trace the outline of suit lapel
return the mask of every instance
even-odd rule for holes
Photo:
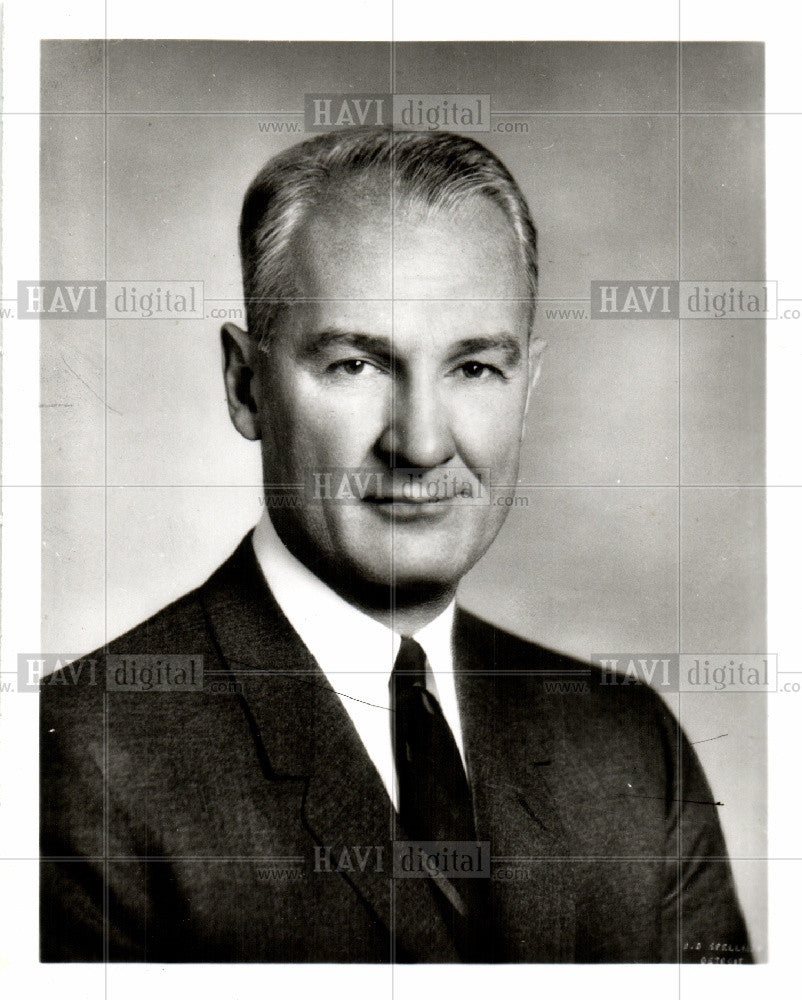
[[[396,826],[397,816],[380,777],[339,698],[328,679],[290,625],[263,580],[248,535],[233,556],[206,584],[201,595],[223,659],[241,685],[244,706],[267,782],[298,782],[300,819],[310,838],[309,853],[311,863],[314,845],[329,849],[328,856],[343,878],[359,893],[397,942],[400,955],[415,961],[455,961],[457,954],[426,882],[418,879],[392,880],[392,838],[407,839]]]
[[[555,748],[550,721],[538,697],[521,698],[521,675],[510,673],[519,665],[503,661],[508,657],[495,644],[496,631],[459,611],[455,624],[456,680],[470,782],[473,789],[478,838],[490,841],[494,868],[491,892],[497,959],[509,961],[571,961],[574,953],[575,921],[575,897],[566,835],[547,779]],[[522,689],[531,692],[537,688],[531,683]]]

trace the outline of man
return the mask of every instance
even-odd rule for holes
[[[245,197],[240,234],[249,331],[223,327],[225,383],[231,420],[245,438],[260,441],[267,515],[207,583],[102,650],[109,672],[178,663],[181,655],[204,667],[203,689],[127,691],[85,681],[44,685],[42,704],[42,953],[44,960],[358,962],[649,962],[697,960],[714,941],[747,962],[750,954],[713,799],[692,749],[657,696],[644,686],[605,685],[598,673],[454,608],[456,585],[495,540],[516,481],[525,417],[543,346],[532,334],[537,271],[534,231],[524,199],[504,166],[477,142],[453,135],[366,129],[327,134],[290,149],[266,164]],[[547,680],[567,672],[582,680],[567,694]]]

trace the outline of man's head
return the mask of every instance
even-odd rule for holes
[[[479,143],[453,134],[366,129],[326,134],[284,152],[262,168],[245,197],[240,234],[249,333],[227,324],[223,331],[229,408],[236,427],[246,438],[261,439],[266,494],[278,533],[297,556],[340,591],[378,591],[448,593],[487,549],[503,523],[517,475],[524,418],[541,348],[531,337],[537,276],[535,232],[523,197],[503,164]],[[343,503],[343,479],[354,495]]]

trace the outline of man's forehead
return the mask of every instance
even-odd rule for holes
[[[528,340],[527,307],[526,301],[420,299],[410,300],[369,300],[355,299],[307,300],[288,312],[286,319],[300,337],[316,337],[322,332],[333,334],[369,333],[409,345],[444,345],[468,335],[477,337],[501,335]]]
[[[341,296],[380,299],[511,299],[527,297],[526,274],[512,226],[500,208],[485,197],[474,196],[452,208],[431,208],[412,202],[373,197],[358,205],[352,199],[329,201],[300,227],[294,240],[292,258],[296,286],[302,295],[314,298],[332,296],[334,288]]]

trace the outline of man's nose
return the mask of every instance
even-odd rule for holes
[[[394,467],[432,468],[443,464],[453,457],[456,447],[448,414],[439,396],[438,387],[431,384],[409,380],[400,386],[396,386],[391,399],[386,428],[379,441],[379,449]]]

